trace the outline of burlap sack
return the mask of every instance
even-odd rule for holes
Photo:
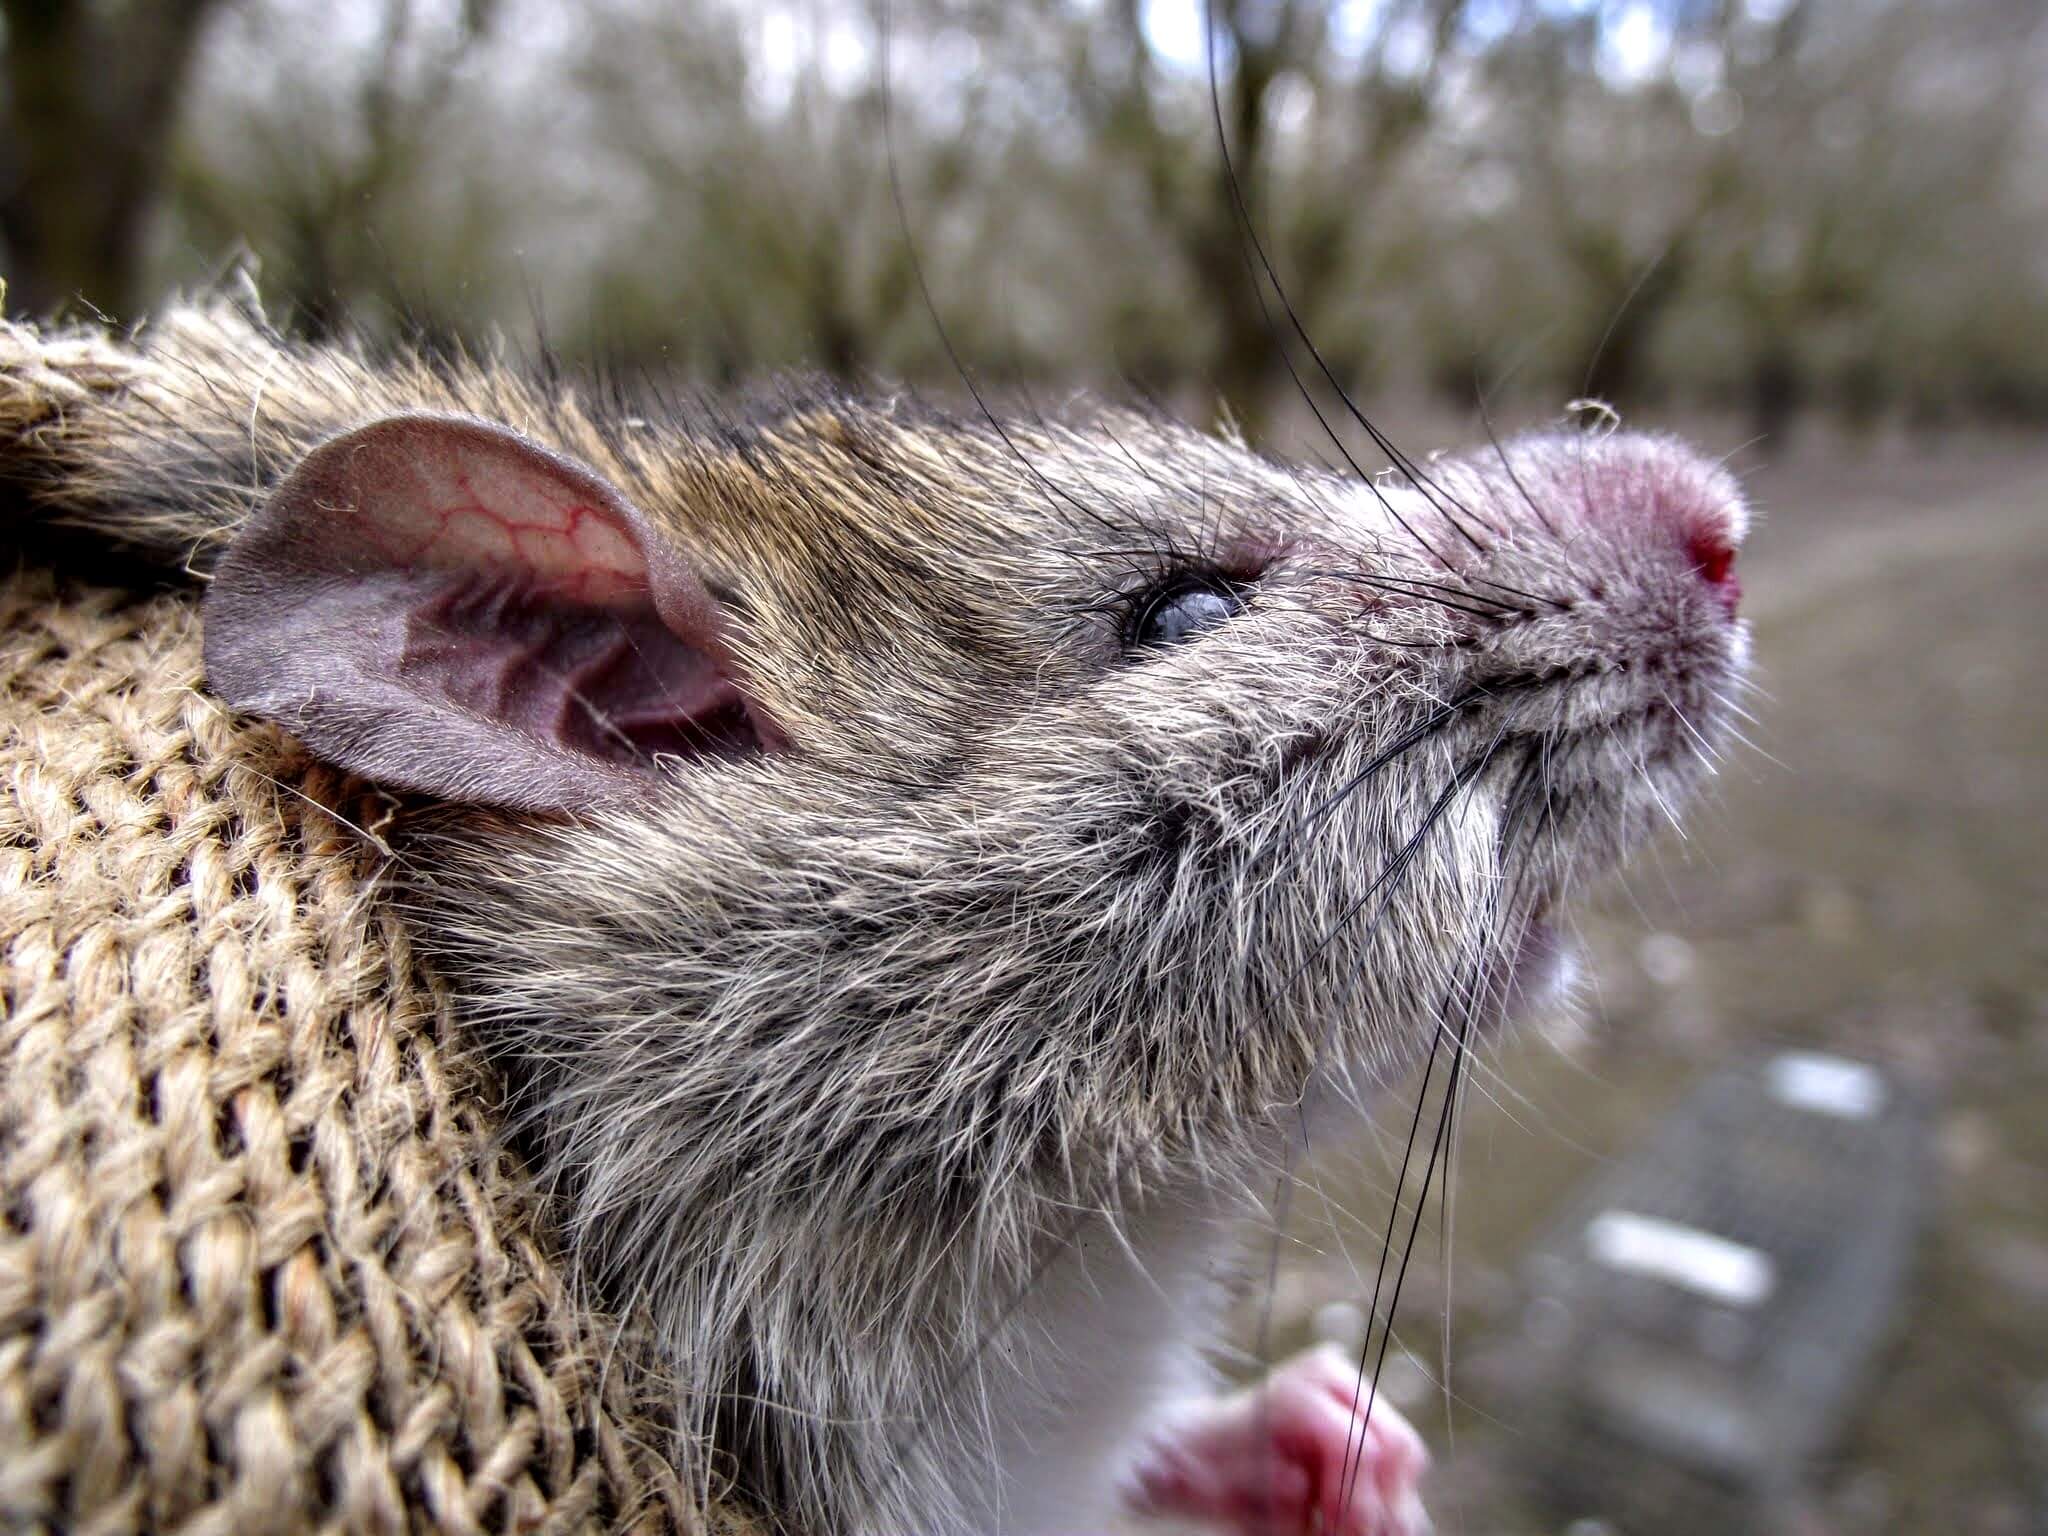
[[[378,846],[396,807],[313,762],[277,730],[235,720],[202,692],[193,599],[73,589],[33,569],[0,576],[0,1330],[0,1527],[119,1532],[699,1530],[663,1452],[667,1432],[616,1328],[576,1305],[548,1248],[536,1194],[492,1137],[493,1090],[379,892],[392,866]]]

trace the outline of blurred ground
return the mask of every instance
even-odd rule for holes
[[[1910,1306],[1844,1438],[1818,1475],[1817,1533],[2048,1531],[2048,818],[2048,616],[2048,442],[1952,439],[1943,443],[1810,440],[1784,452],[1736,451],[1764,519],[1743,559],[1761,682],[1754,751],[1735,755],[1714,802],[1691,820],[1692,839],[1644,859],[1585,914],[1594,981],[1583,1022],[1527,1032],[1487,1058],[1508,1088],[1482,1073],[1460,1139],[1451,1268],[1452,1408],[1432,1381],[1443,1352],[1445,1278],[1434,1214],[1425,1224],[1396,1332],[1415,1359],[1389,1367],[1389,1392],[1430,1434],[1441,1463],[1434,1503],[1440,1530],[1510,1534],[1559,1528],[1523,1504],[1506,1469],[1516,1427],[1494,1380],[1498,1342],[1513,1330],[1512,1264],[1573,1188],[1643,1138],[1665,1108],[1708,1070],[1761,1039],[1814,1043],[1884,1064],[1936,1098],[1938,1192]],[[1295,1220],[1305,1256],[1277,1294],[1271,1348],[1291,1348],[1327,1302],[1362,1299],[1350,1265],[1376,1262],[1392,1165],[1381,1155],[1323,1172],[1324,1186],[1369,1229],[1339,1223],[1349,1262],[1315,1200],[1299,1201]]]

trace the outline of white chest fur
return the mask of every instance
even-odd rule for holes
[[[1161,1531],[1159,1524],[1134,1525],[1121,1513],[1131,1460],[1140,1438],[1163,1410],[1212,1393],[1216,1382],[1204,1352],[1218,1332],[1236,1250],[1237,1202],[1206,1195],[1159,1206],[1126,1218],[1116,1231],[1101,1217],[1088,1220],[985,1353],[988,1411],[978,1459],[954,1469],[953,1491],[969,1509],[965,1525],[937,1527],[928,1536],[1116,1536],[1123,1531]]]

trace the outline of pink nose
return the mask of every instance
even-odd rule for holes
[[[1737,484],[1720,468],[1680,441],[1659,435],[1619,433],[1594,445],[1572,445],[1577,458],[1578,504],[1587,520],[1606,523],[1618,533],[1641,541],[1643,557],[1663,562],[1682,562],[1702,581],[1732,620],[1742,594],[1735,561],[1749,521]],[[1570,506],[1570,469],[1562,472],[1560,487]]]
[[[1700,526],[1693,531],[1687,541],[1687,548],[1694,567],[1705,582],[1716,590],[1732,614],[1740,600],[1741,586],[1734,569],[1737,547],[1720,527]]]

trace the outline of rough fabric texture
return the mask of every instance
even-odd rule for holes
[[[0,1528],[72,1531],[738,1531],[738,1522],[696,1517],[662,1454],[668,1432],[637,1398],[618,1330],[579,1308],[545,1247],[536,1194],[491,1135],[492,1092],[380,893],[389,862],[378,844],[397,807],[311,761],[280,731],[237,721],[199,691],[198,623],[191,598],[63,590],[35,571],[0,578],[0,1336]]]

